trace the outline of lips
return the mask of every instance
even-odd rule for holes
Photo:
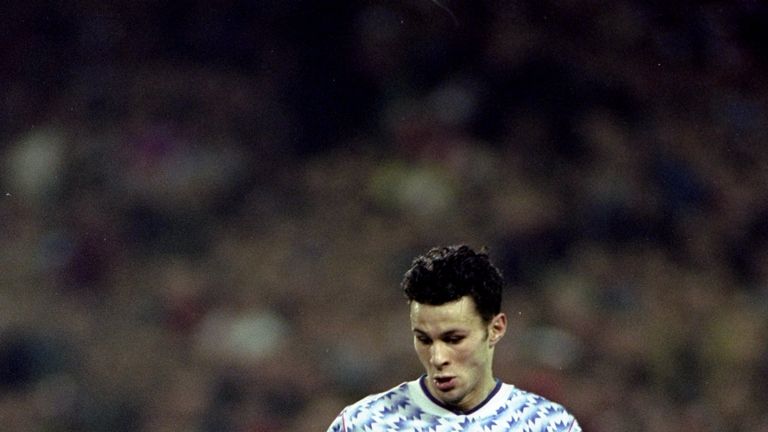
[[[438,376],[434,378],[435,387],[439,390],[444,392],[452,390],[455,386],[455,377],[449,376]]]

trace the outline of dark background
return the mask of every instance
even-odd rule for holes
[[[488,249],[507,279],[504,307],[512,325],[495,358],[498,377],[564,403],[588,431],[768,431],[765,398],[768,391],[768,192],[766,44],[768,9],[762,2],[560,1],[444,1],[447,11],[431,1],[308,1],[124,2],[5,1],[0,10],[0,425],[7,431],[324,431],[344,404],[418,376],[420,367],[411,348],[406,305],[397,286],[411,259],[433,245],[464,242]]]

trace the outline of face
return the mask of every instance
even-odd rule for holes
[[[495,384],[492,372],[492,362],[494,346],[505,333],[507,320],[505,314],[498,314],[488,323],[484,322],[476,309],[474,301],[471,297],[465,296],[456,301],[436,306],[411,302],[410,309],[410,316],[416,352],[427,373],[427,386],[432,395],[444,403],[465,411],[472,409],[485,400]]]

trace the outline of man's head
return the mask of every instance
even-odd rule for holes
[[[502,281],[499,271],[489,262],[487,254],[476,252],[464,245],[431,249],[426,255],[416,258],[405,276],[402,286],[410,304],[410,316],[416,352],[427,373],[425,383],[430,394],[444,404],[456,410],[470,411],[483,402],[495,385],[492,372],[492,363],[494,347],[505,332],[507,323],[506,315],[500,312]]]
[[[458,300],[466,295],[473,299],[478,312],[483,320],[487,323],[501,311],[503,280],[499,271],[492,265],[487,254],[483,252],[478,253],[465,245],[437,247],[414,260],[411,267],[406,273],[402,285],[405,294],[409,301],[435,306]]]

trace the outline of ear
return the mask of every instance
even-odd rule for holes
[[[507,316],[503,313],[499,313],[493,318],[488,327],[489,341],[491,347],[495,346],[504,335],[506,331],[507,325]]]

